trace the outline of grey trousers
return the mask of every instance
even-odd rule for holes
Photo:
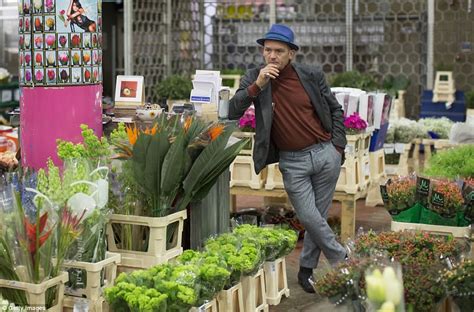
[[[328,211],[331,206],[336,184],[340,173],[341,156],[331,142],[322,142],[308,147],[299,151],[280,151],[280,158],[279,167],[282,174],[285,189],[300,221],[305,227],[304,245],[300,257],[300,266],[311,268],[317,267],[321,250],[332,266],[345,258],[346,252],[345,248],[335,240],[335,235],[327,222]]]

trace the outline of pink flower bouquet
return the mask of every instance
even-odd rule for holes
[[[245,112],[243,116],[239,119],[239,127],[242,131],[249,132],[255,132],[256,124],[255,114],[255,110],[253,106],[250,106]]]
[[[354,113],[344,119],[344,125],[346,129],[347,134],[357,134],[363,132],[367,127],[367,122],[361,118],[357,112]]]

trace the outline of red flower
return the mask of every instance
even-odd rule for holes
[[[37,232],[37,224],[33,224],[29,222],[28,218],[24,218],[24,225],[27,238],[28,250],[33,256],[36,252],[36,243],[38,239],[39,241],[38,247],[42,246],[48,238],[51,233],[52,229],[41,235],[45,228],[48,216],[47,211],[40,217],[39,226],[39,232],[40,236],[39,238],[36,236]]]
[[[65,13],[65,10],[61,10],[60,13],[62,15],[66,14]]]

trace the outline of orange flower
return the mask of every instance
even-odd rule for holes
[[[144,134],[151,135],[155,135],[157,131],[158,127],[158,126],[156,123],[151,129],[147,127],[143,132]]]
[[[225,127],[224,124],[215,124],[210,128],[208,132],[210,137],[211,137],[211,141],[213,141],[219,137],[222,133]]]
[[[133,127],[128,125],[126,125],[126,130],[129,141],[132,146],[136,143],[138,136],[138,129],[134,123]]]
[[[184,126],[184,130],[186,133],[189,129],[192,123],[192,118],[189,116],[188,116],[185,121]]]

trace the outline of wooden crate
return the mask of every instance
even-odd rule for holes
[[[18,289],[24,291],[26,295],[29,306],[29,310],[38,310],[43,309],[43,311],[54,312],[61,312],[63,308],[64,294],[65,283],[68,281],[68,276],[67,272],[61,272],[58,276],[45,281],[39,284],[0,279],[0,288]],[[47,310],[45,310],[46,300],[46,291],[53,287],[57,287],[55,304]]]
[[[267,303],[270,305],[278,305],[280,302],[283,296],[289,297],[290,291],[288,287],[287,275],[286,270],[286,261],[284,257],[270,262],[265,262],[264,267],[265,285],[266,291]]]
[[[400,153],[400,156],[398,164],[385,164],[385,171],[388,176],[406,176],[409,174],[408,159],[411,146],[411,142],[407,144],[403,144],[403,147],[398,147],[400,148],[395,147],[396,151]]]
[[[204,304],[199,307],[193,307],[188,311],[191,312],[218,312],[217,303],[216,299],[214,299]]]
[[[374,152],[370,152],[369,155],[370,173],[370,177],[371,181],[379,181],[380,179],[381,178],[386,177],[385,166],[385,154],[383,149]]]
[[[242,285],[239,281],[239,283],[235,285],[227,290],[222,290],[218,293],[217,298],[218,308],[219,312],[225,312],[229,311],[234,312],[244,312],[243,294]]]
[[[256,175],[254,167],[254,162],[252,156],[242,156],[238,155],[235,159],[230,166],[231,177],[230,178],[230,187],[238,186],[242,186],[249,187],[253,189],[258,189],[262,188],[265,182],[265,177],[262,171]]]
[[[279,169],[278,163],[274,164],[271,164],[267,166],[267,176],[265,185],[265,189],[270,190],[271,190],[275,188],[283,189],[284,188],[283,179],[282,175]]]
[[[108,250],[121,255],[121,263],[119,266],[119,272],[126,272],[130,270],[141,269],[146,269],[158,264],[163,263],[180,255],[183,251],[182,244],[182,238],[184,221],[187,217],[186,209],[164,217],[146,217],[127,215],[111,214],[107,229]],[[143,251],[125,250],[116,244],[116,237],[114,237],[112,224],[133,225],[144,226],[149,228],[149,232],[148,251]],[[175,223],[179,223],[173,236],[172,246],[167,247],[167,227]],[[117,237],[120,242],[121,238]]]
[[[249,146],[245,146],[239,153],[239,155],[244,155],[251,156],[253,155],[253,151],[255,140],[255,132],[245,132],[237,131],[233,133],[233,136],[243,139],[248,139],[251,141],[250,142]]]
[[[79,261],[65,261],[62,267],[66,270],[72,268],[86,271],[87,277],[87,283],[84,288],[78,289],[72,289],[66,286],[65,294],[69,296],[87,298],[92,303],[99,301],[102,297],[103,289],[107,287],[113,286],[117,273],[117,265],[120,264],[121,259],[121,255],[117,253],[107,252],[105,259],[96,263],[83,262]]]
[[[341,170],[336,186],[336,191],[340,191],[345,192],[349,194],[355,194],[366,189],[367,187],[366,179],[361,176],[362,172],[361,165],[361,160],[359,157],[347,156],[345,161],[341,168]]]
[[[269,311],[269,307],[266,299],[266,295],[264,273],[263,269],[260,269],[255,275],[251,276],[245,276],[241,278],[242,287],[243,291],[244,311],[247,312],[258,312],[262,311],[267,312]]]
[[[356,156],[360,154],[360,150],[362,147],[362,135],[360,134],[353,134],[351,135],[347,134],[346,137],[347,143],[345,149],[345,153],[349,156]]]
[[[454,237],[461,238],[465,237],[470,238],[471,236],[471,226],[461,227],[435,225],[416,223],[412,223],[398,222],[391,220],[391,231],[416,230],[420,230],[429,232],[434,234],[438,234],[447,235],[452,234]]]

